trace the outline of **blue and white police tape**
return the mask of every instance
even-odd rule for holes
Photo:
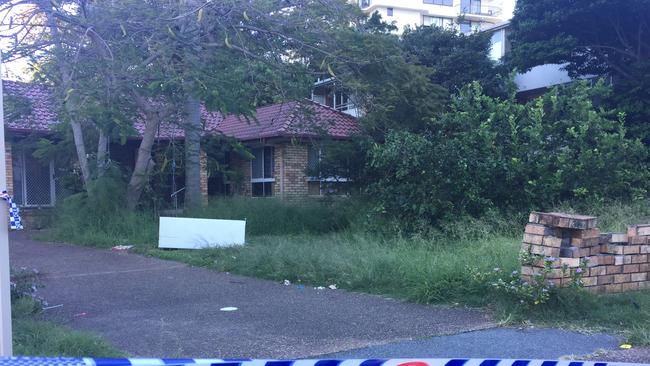
[[[0,366],[611,366],[642,365],[627,363],[588,361],[553,360],[501,359],[467,359],[463,358],[455,359],[359,359],[341,360],[335,359],[313,360],[264,360],[242,359],[166,359],[128,358],[114,359],[92,358],[50,358],[28,357],[13,357],[9,358],[0,358]]]
[[[9,228],[12,230],[23,230],[22,220],[20,216],[18,205],[14,202],[13,197],[8,194],[6,190],[3,190],[0,194],[0,199],[4,199],[8,203],[9,209]]]

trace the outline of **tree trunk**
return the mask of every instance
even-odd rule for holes
[[[84,138],[81,123],[75,120],[71,120],[70,123],[73,133],[74,140],[80,168],[82,175],[84,187],[86,187],[90,180],[91,179],[90,174],[85,146]]]
[[[82,175],[83,184],[86,188],[91,178],[88,163],[82,127],[80,122],[74,119],[74,109],[71,105],[72,101],[65,101],[64,106],[71,120],[70,123],[73,134],[79,164]],[[46,13],[48,27],[50,30],[55,52],[63,52],[63,47],[59,32],[54,18],[52,5],[48,0],[40,3],[41,9]],[[66,92],[72,89],[71,84],[72,73],[67,64],[63,63],[58,63],[58,67],[61,74],[63,88]]]
[[[155,163],[152,158],[152,148],[155,141],[156,133],[161,122],[160,114],[150,110],[148,103],[144,98],[137,97],[140,110],[145,111],[145,128],[140,145],[138,149],[135,166],[127,187],[127,192],[126,196],[127,202],[127,209],[134,210],[139,202],[144,187],[148,181],[150,173]]]
[[[104,130],[100,129],[99,134],[97,152],[97,176],[102,178],[107,168],[108,158],[108,151],[109,141],[108,137],[104,131]]]
[[[186,120],[184,125],[185,139],[185,207],[189,208],[193,208],[201,206],[202,202],[201,186],[200,181],[200,143],[201,135],[200,102],[196,99],[190,96],[186,99]]]

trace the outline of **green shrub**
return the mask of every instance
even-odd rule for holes
[[[432,120],[426,132],[418,134],[405,131],[388,132],[385,143],[375,145],[370,149],[369,173],[376,178],[367,191],[378,201],[374,212],[379,215],[396,218],[408,228],[416,228],[451,220],[463,215],[480,216],[492,210],[525,211],[531,208],[546,208],[563,201],[579,202],[612,199],[632,200],[646,198],[649,173],[647,162],[648,150],[640,141],[627,138],[622,116],[595,107],[592,101],[607,91],[600,85],[591,88],[585,82],[561,89],[555,89],[541,97],[524,105],[512,99],[502,100],[484,95],[480,86],[475,83],[461,91],[454,100],[450,111]]]

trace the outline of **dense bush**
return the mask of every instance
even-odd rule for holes
[[[628,138],[624,126],[624,116],[598,108],[594,103],[608,91],[600,84],[591,87],[584,81],[564,88],[556,89],[526,104],[519,104],[512,98],[505,100],[485,96],[477,82],[462,90],[454,99],[450,111],[431,121],[425,133],[417,134],[405,131],[391,131],[383,144],[375,144],[369,152],[369,173],[377,179],[369,188],[369,193],[378,200],[376,212],[399,219],[412,227],[414,223],[429,224],[461,215],[480,215],[493,208],[525,210],[532,207],[543,208],[562,201],[613,198],[628,200],[646,198],[648,183],[647,148],[639,141]]]

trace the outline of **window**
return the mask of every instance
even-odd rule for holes
[[[461,33],[471,33],[471,22],[465,21],[459,23]]]
[[[18,205],[30,207],[51,206],[55,205],[55,183],[53,178],[54,168],[53,161],[48,164],[43,164],[32,156],[32,152],[14,148],[12,152],[13,184],[15,201]]]
[[[481,0],[461,0],[461,13],[478,14],[482,14],[482,9]]]
[[[392,8],[387,8],[387,16],[392,17],[394,12],[394,9]]]
[[[447,6],[453,6],[453,0],[423,0],[423,3],[426,4],[440,5]]]
[[[370,6],[371,4],[371,0],[360,0],[359,3],[360,7],[362,8],[366,8]]]
[[[459,23],[461,33],[470,34],[468,33],[476,32],[480,31],[481,22],[476,22],[464,21]]]
[[[426,26],[435,26],[443,28],[446,28],[452,26],[453,22],[454,21],[450,18],[436,17],[430,16],[423,16],[423,25]]]
[[[252,151],[254,158],[251,163],[251,174],[252,196],[257,197],[268,197],[273,195],[274,171],[274,147],[266,147],[254,148]]]
[[[308,151],[308,173],[311,177],[310,176],[310,180],[317,180],[318,178],[312,177],[318,175],[316,171],[317,171],[321,156],[321,151],[319,147],[314,145],[310,145]]]
[[[490,58],[495,61],[499,62],[505,53],[505,30],[501,29],[502,30],[498,30],[492,34],[491,39]]]
[[[309,174],[308,181],[308,195],[345,195],[349,193],[348,186],[348,179],[337,177],[324,177],[316,171],[321,160],[322,154],[322,150],[319,146],[311,145],[308,150],[308,165],[307,169]]]
[[[352,107],[349,97],[347,94],[340,91],[331,91],[325,98],[325,105],[326,105],[339,111],[346,111]]]

